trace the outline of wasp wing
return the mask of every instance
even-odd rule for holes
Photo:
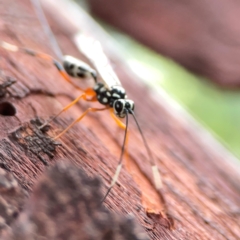
[[[76,36],[75,41],[76,44],[78,48],[92,63],[96,69],[105,84],[109,89],[113,86],[117,85],[121,86],[121,83],[119,79],[112,68],[110,63],[104,52],[100,43],[100,42],[93,38],[86,35],[86,34],[81,33]]]

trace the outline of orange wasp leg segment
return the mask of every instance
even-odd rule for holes
[[[40,129],[44,127],[55,119],[61,114],[66,111],[75,104],[81,99],[84,99],[86,101],[97,101],[96,94],[91,88],[87,89],[86,89],[84,93],[79,96],[66,106],[57,114],[51,118],[51,119],[46,122],[41,126],[40,125]],[[92,98],[88,98],[89,95]]]
[[[3,41],[0,41],[0,46],[5,49],[9,51],[16,52],[22,52],[29,55],[50,61],[54,64],[57,69],[62,77],[76,88],[82,91],[85,91],[82,89],[77,85],[73,83],[68,75],[61,64],[54,58],[50,55],[30,49],[22,47],[19,47],[15,45],[13,45]]]
[[[79,122],[88,114],[86,113],[92,112],[103,111],[110,108],[106,107],[104,108],[89,108],[78,118],[73,122],[64,130],[58,135],[53,139],[55,140],[59,138],[71,128],[78,122]]]
[[[122,121],[118,118],[117,117],[114,113],[114,109],[112,108],[111,107],[110,112],[111,116],[117,124],[121,129],[125,130],[126,126]]]
[[[124,130],[126,129],[126,125],[114,114],[114,111],[111,107],[110,112],[111,116],[119,127]],[[128,146],[129,134],[129,130],[127,130],[126,137],[125,148],[125,152],[127,156],[127,158],[129,157],[128,154]]]

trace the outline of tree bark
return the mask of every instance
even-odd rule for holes
[[[151,239],[240,239],[239,223],[240,219],[240,209],[239,164],[237,160],[182,110],[176,107],[169,98],[146,87],[130,72],[124,63],[108,45],[108,38],[81,12],[73,13],[61,5],[62,1],[44,1],[44,5],[51,26],[64,53],[86,61],[83,55],[77,49],[72,40],[77,31],[81,30],[93,35],[102,42],[107,54],[129,97],[135,101],[136,115],[156,160],[162,176],[163,184],[163,192],[155,192],[149,160],[136,127],[131,118],[128,156],[118,182],[104,203],[105,207],[118,215],[133,214]],[[0,49],[1,57],[2,82],[17,81],[2,89],[3,95],[0,103],[7,103],[7,109],[12,109],[11,114],[7,111],[8,116],[0,109],[0,126],[1,130],[0,165],[3,170],[2,176],[8,176],[1,193],[5,208],[2,214],[2,233],[7,238],[21,239],[24,227],[28,229],[26,218],[35,224],[36,228],[31,228],[31,232],[37,239],[43,236],[54,239],[67,239],[68,232],[77,239],[96,239],[96,236],[81,235],[78,228],[83,229],[89,228],[87,214],[73,218],[69,225],[69,215],[63,211],[59,222],[59,215],[51,213],[52,208],[44,209],[40,203],[44,202],[43,206],[55,206],[62,206],[58,210],[67,209],[68,204],[62,205],[51,200],[53,196],[64,196],[71,195],[76,196],[69,205],[72,213],[82,213],[84,208],[76,207],[86,202],[86,195],[81,199],[80,191],[87,191],[81,183],[78,187],[76,179],[85,179],[85,174],[82,178],[81,170],[91,177],[98,176],[104,184],[96,183],[98,191],[91,199],[97,198],[98,202],[109,186],[117,165],[123,137],[123,133],[112,120],[107,111],[89,115],[60,138],[56,140],[52,139],[90,106],[100,105],[81,101],[51,123],[49,129],[41,130],[37,128],[81,93],[62,78],[52,63],[20,53],[15,53]],[[44,32],[32,6],[28,0],[21,1],[1,0],[1,40],[17,45],[54,55],[48,38]],[[39,178],[52,165],[61,162],[69,162],[76,167],[57,165],[44,177]],[[122,239],[119,235],[99,235],[99,239]],[[116,220],[118,228],[125,232],[128,219],[121,226],[121,220]],[[97,191],[89,180],[85,180],[90,192]],[[75,181],[64,183],[61,178],[68,180],[68,175],[72,176]],[[45,221],[40,216],[51,217],[51,221]],[[135,239],[130,235],[124,235],[123,239]],[[108,229],[117,229],[114,222]],[[89,199],[89,204],[97,205],[97,203]],[[82,82],[82,87],[92,82]],[[96,218],[98,212],[88,217]],[[9,216],[7,209],[14,209]],[[135,233],[136,239],[146,239],[138,237]],[[101,206],[99,212],[104,211]],[[74,187],[69,183],[74,182]],[[80,195],[74,195],[75,191]]]

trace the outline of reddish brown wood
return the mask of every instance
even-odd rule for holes
[[[150,168],[142,142],[136,127],[131,121],[131,128],[129,152],[130,156],[117,184],[105,202],[105,206],[114,212],[121,214],[132,213],[145,229],[151,239],[239,239],[240,235],[239,223],[240,217],[239,165],[232,163],[233,157],[210,137],[181,111],[176,111],[171,102],[160,95],[155,95],[143,85],[128,70],[122,61],[115,55],[111,53],[110,57],[117,73],[128,93],[129,97],[136,102],[136,112],[138,119],[156,159],[163,179],[163,186],[164,202],[161,195],[154,190]],[[30,192],[41,174],[47,170],[48,166],[65,159],[92,176],[99,175],[103,182],[100,191],[104,193],[109,185],[112,176],[117,164],[123,135],[107,113],[90,114],[85,120],[78,124],[59,140],[62,146],[58,146],[52,138],[65,127],[86,108],[92,104],[81,102],[60,117],[51,125],[51,129],[46,133],[39,133],[36,127],[38,123],[31,121],[37,117],[47,119],[76,97],[80,93],[62,79],[52,64],[18,53],[11,53],[0,49],[1,59],[0,68],[4,70],[4,74],[15,78],[17,82],[10,87],[10,93],[2,100],[10,102],[17,110],[16,116],[0,116],[0,166],[12,174],[18,182],[20,189]],[[20,2],[1,0],[0,39],[6,41],[55,55],[54,54],[29,1],[25,0]],[[47,9],[50,23],[64,52],[82,58],[71,40],[72,34],[76,31],[76,27],[67,22],[57,7]],[[92,28],[84,18],[78,24],[94,34],[98,30]],[[150,216],[144,212],[148,206],[155,212]],[[20,206],[16,205],[18,212],[22,210],[23,197]],[[52,15],[57,9],[58,15]],[[7,225],[12,227],[12,220]],[[29,204],[24,207],[28,211]],[[167,220],[168,214],[172,217]],[[171,219],[175,222],[174,228]]]
[[[138,226],[131,215],[127,218],[116,214],[111,214],[105,209],[103,205],[99,205],[99,200],[103,197],[101,193],[99,179],[91,179],[78,168],[69,164],[67,160],[59,162],[47,172],[47,173],[37,184],[32,195],[29,200],[27,206],[19,218],[12,231],[8,233],[6,232],[4,238],[19,240],[23,239],[27,240],[39,238],[52,239],[115,239],[148,240],[149,238],[142,228]],[[8,209],[10,213],[12,209]],[[16,186],[14,190],[16,191]]]

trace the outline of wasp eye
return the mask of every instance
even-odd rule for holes
[[[125,105],[125,100],[121,99],[119,100],[114,101],[113,106],[114,111],[116,116],[121,117],[119,118],[124,118],[126,113],[125,110],[126,112]]]
[[[134,102],[131,100],[127,99],[125,104],[125,108],[133,111],[134,109]],[[130,111],[130,113],[131,113],[131,112]]]
[[[116,102],[114,106],[114,107],[116,111],[117,112],[121,112],[123,108],[123,103],[120,101],[116,101]]]

